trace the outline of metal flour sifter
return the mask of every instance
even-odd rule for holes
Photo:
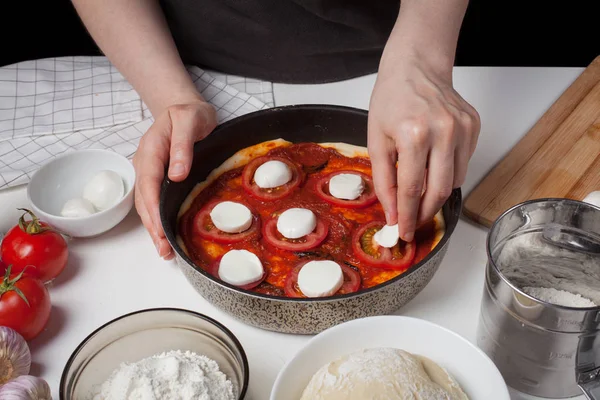
[[[521,392],[540,397],[563,398],[586,394],[589,399],[600,399],[600,340],[598,336],[600,325],[600,307],[588,304],[584,307],[569,303],[562,305],[537,299],[527,294],[527,288],[542,288],[568,293],[600,305],[600,208],[583,202],[565,199],[540,199],[521,203],[508,210],[496,220],[488,235],[487,242],[488,261],[477,338],[478,344],[496,364],[509,386]]]

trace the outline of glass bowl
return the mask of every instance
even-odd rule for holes
[[[60,400],[87,400],[110,375],[122,362],[135,362],[158,353],[167,352],[172,350],[191,351],[207,356],[217,362],[221,370],[233,384],[236,399],[243,399],[247,390],[249,379],[249,368],[245,351],[233,333],[218,322],[206,316],[188,310],[169,308],[156,308],[143,310],[124,315],[105,324],[89,335],[75,350],[67,362],[61,378],[59,396]]]

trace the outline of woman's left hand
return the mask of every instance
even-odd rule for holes
[[[418,226],[432,218],[438,212],[450,195],[453,189],[461,186],[464,182],[469,161],[476,147],[480,126],[480,120],[477,111],[454,90],[452,84],[452,66],[441,65],[408,47],[384,53],[375,87],[371,99],[368,128],[368,147],[373,169],[375,189],[386,213],[387,224],[392,225],[398,223],[401,239],[411,241]]]

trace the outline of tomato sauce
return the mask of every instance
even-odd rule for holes
[[[189,256],[196,265],[208,271],[219,258],[231,249],[245,249],[253,252],[259,256],[267,272],[267,276],[264,282],[251,291],[264,294],[283,296],[286,278],[298,264],[311,259],[330,259],[358,270],[361,277],[361,290],[386,282],[407,270],[390,270],[372,267],[360,261],[353,253],[351,241],[353,232],[365,223],[372,221],[385,221],[384,213],[381,205],[378,201],[364,208],[347,208],[328,203],[317,195],[316,184],[325,176],[333,172],[343,170],[356,170],[372,177],[371,164],[368,158],[352,158],[344,156],[335,150],[310,143],[300,143],[285,147],[278,147],[268,152],[266,156],[278,156],[289,160],[297,165],[303,176],[302,183],[286,197],[273,201],[262,201],[247,194],[242,185],[243,166],[223,174],[207,187],[194,199],[190,208],[182,216],[179,222],[179,234],[187,249]],[[223,244],[201,238],[196,232],[194,217],[206,204],[215,200],[224,201],[238,201],[244,203],[260,216],[261,226],[287,209],[294,207],[308,208],[329,225],[328,237],[318,246],[309,250],[296,252],[278,249],[266,242],[260,233],[247,240],[235,243]],[[432,221],[420,228],[415,235],[417,247],[415,259],[411,265],[420,261],[431,251],[436,239],[436,224]]]

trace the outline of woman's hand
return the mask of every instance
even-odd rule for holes
[[[373,168],[375,189],[386,213],[387,223],[391,225],[398,223],[401,239],[411,241],[418,226],[432,218],[448,198],[454,188],[461,186],[464,182],[469,160],[475,150],[480,127],[479,114],[452,88],[452,66],[421,55],[408,45],[396,47],[392,50],[386,48],[371,101],[368,128],[368,146]]]
[[[187,177],[192,164],[194,143],[206,137],[216,127],[216,114],[214,108],[209,104],[201,100],[186,104],[178,104],[168,107],[156,118],[154,123],[142,138],[133,160],[136,172],[135,201],[136,208],[157,249],[159,256],[170,260],[174,255],[164,233],[159,214],[159,193],[166,167],[168,166],[168,178],[174,181],[181,181]]]

